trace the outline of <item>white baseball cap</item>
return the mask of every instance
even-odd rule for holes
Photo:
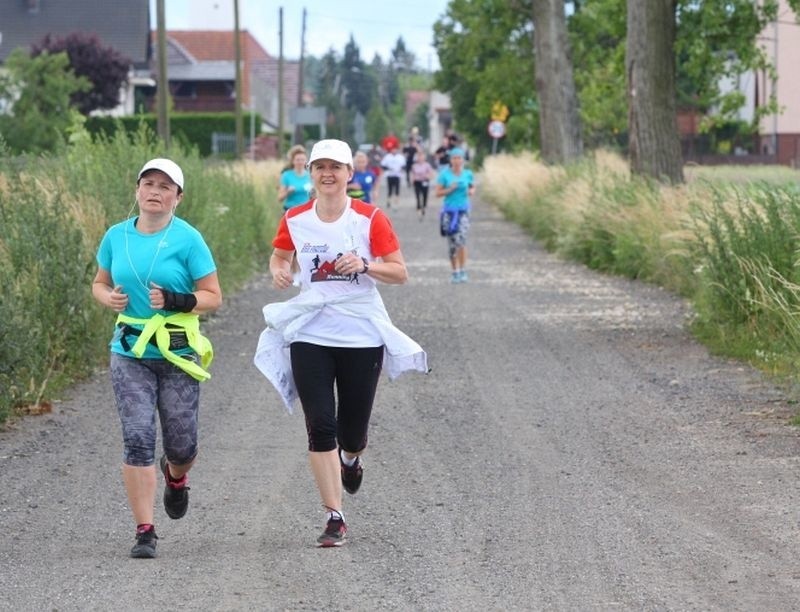
[[[137,180],[141,179],[142,175],[148,171],[153,170],[158,170],[166,174],[182,191],[184,188],[184,176],[180,167],[174,162],[165,158],[156,158],[150,160],[143,166],[138,175]]]
[[[353,166],[352,152],[349,145],[341,140],[331,139],[325,139],[317,142],[313,147],[307,163],[309,166],[315,161],[319,159],[328,159],[348,165]]]

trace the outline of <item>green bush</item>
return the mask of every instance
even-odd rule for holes
[[[217,113],[174,113],[170,115],[170,135],[179,145],[188,150],[195,148],[201,157],[208,157],[212,155],[212,133],[236,134],[235,114],[231,112],[219,112]],[[102,135],[112,136],[121,129],[131,135],[137,133],[143,124],[150,132],[157,133],[157,116],[151,113],[124,117],[89,117],[86,122],[86,129],[94,136]],[[252,120],[257,126],[261,126],[262,120],[260,114],[243,113],[242,121],[246,133]]]
[[[66,52],[52,54],[45,52],[33,58],[20,47],[11,52],[5,60],[4,69],[0,71],[0,100],[14,100],[7,112],[0,113],[0,132],[7,147],[15,153],[27,152],[38,153],[59,150],[71,125],[81,120],[82,116],[77,110],[71,107],[71,95],[91,89],[91,83],[84,77],[77,77],[71,68]]]

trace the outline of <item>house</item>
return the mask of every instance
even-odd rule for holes
[[[430,92],[426,90],[410,90],[406,92],[404,113],[406,118],[411,118],[420,106],[424,104],[429,104],[430,98]]]
[[[157,37],[150,27],[149,0],[72,0],[68,2],[49,0],[0,0],[0,65],[15,47],[27,48],[40,41],[48,34],[59,38],[77,32],[95,34],[103,45],[113,48],[131,60],[128,83],[120,94],[120,106],[102,114],[129,115],[144,109],[154,111],[157,80]],[[167,31],[167,75],[176,111],[232,111],[235,107],[235,53],[232,31]],[[269,55],[247,31],[241,31],[240,38],[242,61],[242,108],[254,108],[265,120],[268,130],[277,130],[279,113],[278,88],[279,60]],[[291,112],[297,105],[299,81],[299,61],[284,61],[283,68],[284,129],[288,132],[292,131]]]
[[[120,95],[120,105],[116,114],[133,114],[137,88],[151,87],[155,85],[150,72],[151,53],[150,40],[150,16],[148,0],[105,0],[101,2],[90,0],[53,1],[37,0],[0,0],[0,62],[1,64],[15,48],[29,48],[49,34],[55,37],[62,37],[78,32],[95,34],[102,45],[113,48],[131,61],[128,83]]]
[[[757,73],[752,71],[720,81],[720,89],[724,92],[737,91],[743,95],[744,103],[737,113],[737,119],[745,123],[751,123],[756,115],[756,110],[767,105],[774,95],[779,109],[778,113],[768,115],[760,119],[754,145],[747,150],[735,146],[730,155],[715,155],[711,156],[695,155],[693,144],[703,137],[697,133],[700,117],[695,109],[681,109],[678,114],[678,126],[685,158],[705,163],[765,164],[776,163],[800,169],[800,73],[794,68],[800,64],[800,24],[785,0],[779,0],[778,18],[767,25],[758,37],[758,41],[767,58],[775,69],[778,78],[774,79],[765,71]]]
[[[207,30],[168,30],[166,34],[167,54],[167,77],[175,111],[179,112],[202,111],[233,111],[235,107],[235,48],[233,31]],[[261,115],[268,131],[276,131],[279,125],[279,59],[269,55],[246,29],[240,32],[242,110],[253,109]],[[283,61],[283,125],[286,132],[292,132],[291,110],[297,106],[299,79],[299,61]],[[156,47],[156,32],[152,32],[153,43]],[[156,104],[153,98],[149,104]]]
[[[778,73],[778,78],[774,81],[765,74],[755,75],[751,84],[755,106],[764,104],[774,95],[782,112],[762,118],[759,128],[759,150],[762,154],[775,155],[778,163],[800,168],[800,71],[796,70],[800,62],[800,24],[796,15],[789,7],[786,0],[779,0],[779,9],[777,19],[765,27],[760,37],[762,47]]]
[[[450,97],[445,93],[437,91],[430,91],[429,108],[428,114],[429,120],[429,153],[433,153],[441,144],[447,133],[447,131],[453,127],[453,122]]]

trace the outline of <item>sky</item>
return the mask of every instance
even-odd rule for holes
[[[303,9],[306,8],[306,54],[320,57],[332,48],[340,55],[352,35],[360,51],[361,60],[369,63],[377,52],[386,61],[399,36],[403,38],[406,48],[415,54],[420,67],[432,70],[439,69],[438,59],[432,45],[433,25],[445,12],[449,0],[283,0],[239,0],[239,19],[240,29],[249,31],[270,55],[278,57],[280,44],[279,10],[283,6],[283,52],[286,59],[299,59],[301,39]],[[167,30],[232,30],[234,21],[234,0],[164,0],[166,26]],[[156,26],[156,0],[150,0],[153,30]]]

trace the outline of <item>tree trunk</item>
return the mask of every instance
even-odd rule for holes
[[[676,117],[675,53],[674,48],[676,32],[675,14],[676,0],[627,0],[627,41],[626,58],[627,92],[629,112],[629,146],[632,172],[668,182],[683,183],[683,163]]]
[[[567,36],[564,0],[533,0],[533,13],[535,54],[535,79],[540,111],[541,151],[543,160],[549,163],[563,164],[579,159],[583,152],[580,117]]]

